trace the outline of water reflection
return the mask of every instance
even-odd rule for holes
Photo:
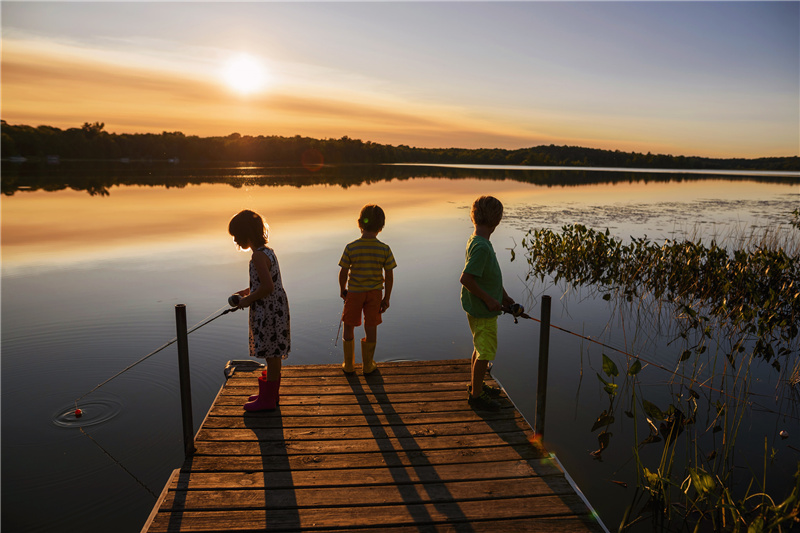
[[[347,172],[330,168],[314,174],[301,169],[273,169],[242,167],[175,170],[171,165],[162,172],[134,173],[128,178],[87,176],[85,169],[71,181],[70,172],[27,178],[3,178],[4,192],[14,197],[5,201],[2,234],[3,267],[9,269],[30,264],[70,263],[114,257],[153,256],[211,248],[218,252],[220,228],[224,228],[232,213],[250,207],[266,214],[277,241],[289,246],[308,246],[308,242],[337,238],[350,224],[361,204],[378,201],[389,211],[390,231],[410,220],[451,218],[470,201],[470,197],[489,189],[499,191],[507,208],[506,222],[521,230],[572,223],[616,229],[625,234],[640,233],[643,227],[674,230],[687,222],[687,213],[693,214],[687,224],[730,222],[782,223],[800,197],[795,179],[740,177],[738,181],[669,175],[572,171],[548,172],[383,166],[348,167]],[[761,198],[764,183],[774,184],[785,195]],[[86,195],[100,185],[105,192],[102,199]],[[579,187],[549,187],[555,184],[583,185]],[[22,180],[30,183],[20,189]],[[529,184],[548,184],[543,188]]]
[[[341,306],[336,279],[342,247],[358,235],[356,216],[364,203],[380,203],[388,217],[381,239],[390,244],[398,262],[393,303],[381,328],[382,360],[468,358],[473,348],[459,300],[458,278],[471,225],[467,208],[479,194],[492,194],[504,202],[508,215],[492,238],[510,293],[535,317],[543,290],[553,295],[552,323],[630,350],[641,340],[621,337],[611,324],[614,310],[584,294],[558,294],[543,285],[525,280],[525,265],[509,258],[528,228],[580,222],[620,234],[669,238],[677,226],[741,224],[756,225],[779,219],[797,206],[800,193],[796,181],[773,178],[710,179],[706,177],[591,173],[380,167],[359,167],[347,172],[325,167],[315,174],[301,169],[152,167],[109,165],[90,175],[65,163],[40,175],[21,166],[3,177],[2,262],[2,363],[3,483],[15,490],[4,501],[3,525],[13,529],[139,530],[153,504],[152,497],[76,430],[64,430],[58,422],[77,397],[174,336],[173,305],[185,302],[192,325],[219,308],[247,277],[247,254],[237,253],[226,230],[229,218],[241,209],[252,208],[264,214],[271,227],[271,244],[279,255],[296,327],[290,364],[341,363],[340,347],[334,347]],[[609,480],[634,479],[626,437],[619,435],[598,464],[588,455],[598,444],[591,430],[601,392],[594,377],[603,350],[554,331],[551,337],[547,441],[609,525],[619,522],[619,499],[630,495]],[[91,436],[156,493],[182,460],[176,354],[170,349],[110,383],[85,402],[99,404],[102,422],[92,426]],[[194,420],[201,421],[224,380],[224,362],[247,356],[246,313],[232,313],[190,336]],[[538,332],[533,322],[504,320],[499,324],[501,345],[494,371],[528,420],[533,420]],[[762,431],[777,421],[764,415],[750,427]],[[46,516],[37,512],[41,501],[55,502]],[[755,456],[763,452],[763,441],[751,445]],[[62,501],[66,492],[87,503]],[[800,446],[793,431],[786,445]],[[649,354],[660,362],[669,352]]]
[[[52,191],[69,189],[83,191],[92,196],[108,196],[114,186],[125,185],[178,187],[210,183],[224,183],[237,188],[251,186],[283,186],[305,187],[313,185],[332,185],[344,188],[393,180],[405,180],[421,177],[448,179],[510,180],[545,186],[582,186],[594,184],[639,183],[659,183],[697,181],[717,176],[733,182],[752,181],[763,183],[797,183],[799,172],[705,171],[683,171],[655,170],[595,169],[482,166],[368,165],[305,167],[280,167],[238,163],[226,164],[136,162],[123,163],[118,161],[68,162],[52,165],[41,162],[13,163],[2,161],[2,194],[13,195],[19,191],[38,190]]]

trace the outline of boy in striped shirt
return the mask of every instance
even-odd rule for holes
[[[354,328],[361,325],[363,313],[365,337],[361,339],[362,373],[366,375],[378,368],[374,361],[374,355],[377,337],[377,326],[382,322],[381,315],[388,308],[393,285],[393,269],[397,266],[389,246],[377,239],[377,234],[383,229],[385,222],[385,214],[378,205],[364,205],[359,216],[358,224],[362,234],[360,238],[346,245],[339,263],[340,269],[339,278],[340,294],[344,301],[342,320],[344,325],[343,340],[344,362],[342,366],[345,373],[355,372],[354,359]]]

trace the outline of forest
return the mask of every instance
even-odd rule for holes
[[[318,139],[299,136],[253,136],[236,133],[219,137],[187,136],[180,132],[119,134],[106,132],[102,122],[84,123],[81,127],[62,129],[49,126],[10,125],[3,120],[0,125],[2,136],[0,151],[3,159],[163,161],[248,161],[289,166],[320,166],[324,164],[385,163],[469,164],[498,165],[607,167],[635,168],[800,171],[800,156],[725,159],[691,156],[628,152],[571,146],[544,145],[514,150],[495,148],[472,149],[456,148],[420,148],[403,145],[396,146],[365,141],[344,136],[338,139]]]

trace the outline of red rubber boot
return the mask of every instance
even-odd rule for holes
[[[259,394],[257,394],[249,396],[248,401],[249,402],[255,401],[258,398]],[[266,369],[265,371],[264,369],[262,372],[262,377],[266,379],[267,373]]]
[[[249,402],[244,405],[244,410],[251,411],[275,410],[277,405],[277,399],[279,383],[278,381],[267,381],[265,376],[263,376],[258,379],[259,385],[259,394],[257,399]]]

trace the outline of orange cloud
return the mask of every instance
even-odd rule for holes
[[[447,116],[440,110],[367,94],[343,94],[341,89],[328,89],[322,84],[312,93],[284,84],[256,97],[238,98],[224,88],[216,73],[197,70],[170,70],[162,65],[148,65],[141,62],[119,61],[68,48],[32,46],[5,41],[2,62],[2,117],[10,123],[44,124],[60,127],[75,127],[87,121],[103,121],[110,132],[155,132],[180,130],[187,134],[207,135],[226,135],[235,131],[244,134],[305,135],[324,138],[347,135],[373,141],[432,146],[438,145],[454,131],[466,132],[455,137],[466,141],[469,136],[487,134],[505,143],[515,140],[513,135],[485,132],[456,116]]]

